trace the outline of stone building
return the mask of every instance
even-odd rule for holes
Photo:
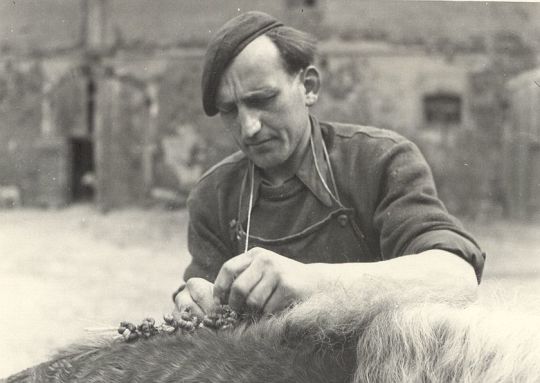
[[[504,137],[505,83],[513,76],[535,66],[537,46],[524,44],[519,27],[506,25],[503,32],[485,31],[484,35],[459,42],[437,38],[431,42],[414,37],[414,25],[406,24],[385,31],[375,19],[390,14],[378,5],[362,4],[358,15],[369,28],[358,28],[349,20],[349,28],[335,23],[336,16],[348,20],[342,8],[331,1],[288,0],[283,2],[243,1],[230,2],[221,12],[209,11],[218,4],[213,0],[179,2],[163,0],[158,8],[144,0],[81,0],[67,5],[48,0],[50,6],[37,5],[42,13],[51,12],[40,25],[52,28],[53,42],[30,29],[23,36],[7,33],[8,38],[0,41],[4,53],[0,61],[0,186],[4,190],[18,190],[22,204],[55,207],[92,199],[103,210],[135,205],[140,206],[156,203],[179,206],[202,172],[234,148],[217,119],[209,119],[201,112],[199,84],[203,47],[210,33],[226,19],[251,7],[274,13],[293,24],[310,30],[324,39],[320,46],[324,92],[314,112],[324,119],[367,124],[393,129],[413,139],[421,146],[433,169],[441,195],[452,212],[477,216],[481,209],[505,205],[505,185],[498,175],[499,153]],[[26,17],[33,22],[40,14],[30,8]],[[510,16],[524,8],[517,6],[504,9]],[[16,12],[4,3],[0,15]],[[409,37],[401,42],[395,39],[402,33]],[[410,11],[410,5],[398,2],[398,6]],[[56,25],[64,25],[63,33],[57,33]],[[433,12],[437,9],[429,5],[425,12]],[[479,18],[483,9],[474,8]],[[505,12],[499,18],[510,20]]]
[[[504,128],[503,158],[512,158],[512,161],[505,161],[502,167],[502,179],[506,196],[505,202],[509,213],[513,218],[540,218],[540,67],[534,70],[526,72],[514,78],[507,84],[509,96],[510,112]]]

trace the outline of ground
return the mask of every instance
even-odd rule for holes
[[[189,259],[186,244],[187,213],[183,211],[145,210],[125,210],[102,215],[90,206],[84,205],[56,211],[28,210],[0,210],[0,297],[3,307],[0,323],[0,378],[46,359],[54,350],[80,338],[97,335],[90,328],[116,326],[122,319],[137,322],[147,316],[158,318],[172,310],[170,294],[176,288]],[[484,279],[480,288],[480,299],[489,302],[510,302],[525,310],[534,310],[540,301],[540,225],[499,221],[467,223],[488,254]]]

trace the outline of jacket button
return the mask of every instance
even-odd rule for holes
[[[236,219],[232,219],[229,223],[229,227],[232,229],[234,229],[236,226]]]
[[[348,216],[345,214],[340,214],[337,218],[338,221],[341,226],[343,227],[347,226],[348,222]]]

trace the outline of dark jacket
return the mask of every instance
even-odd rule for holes
[[[320,122],[312,117],[312,133],[315,155],[307,152],[295,178],[278,187],[267,186],[256,171],[253,203],[250,246],[261,246],[306,263],[313,262],[341,263],[350,261],[371,262],[390,259],[431,249],[444,249],[461,257],[472,265],[480,282],[485,256],[474,240],[448,212],[438,198],[429,166],[415,145],[395,132],[366,126]],[[201,277],[213,282],[223,262],[242,252],[243,242],[238,229],[246,227],[249,193],[247,172],[249,161],[243,153],[237,152],[210,169],[200,180],[192,191],[188,200],[190,218],[188,240],[192,261],[185,272],[184,278]],[[323,151],[323,139],[328,152],[337,190],[331,190],[352,214],[338,207],[318,176],[315,165],[316,157],[320,172],[330,186],[331,176]],[[340,231],[339,226],[328,223],[335,218],[343,225],[350,218],[358,236],[348,234],[347,230]],[[288,238],[293,233],[300,233],[296,241]],[[301,234],[316,226],[312,233]]]

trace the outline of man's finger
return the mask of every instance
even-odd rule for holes
[[[234,281],[231,287],[228,302],[231,308],[237,311],[241,311],[244,307],[247,299],[251,292],[263,278],[264,272],[259,266],[258,268],[254,262],[249,267],[242,272]]]
[[[278,285],[277,287],[272,293],[267,302],[263,308],[264,313],[275,313],[281,311],[292,303],[289,299],[289,297],[284,296],[282,289],[281,290]]]
[[[267,304],[277,286],[277,280],[264,273],[263,276],[259,282],[251,291],[247,297],[245,302],[247,306],[254,309],[263,310]]]
[[[186,286],[186,290],[188,290],[193,301],[203,312],[208,313],[213,307],[213,284],[210,282],[202,278],[192,278],[187,281]]]
[[[216,304],[222,304],[228,302],[230,290],[233,283],[237,276],[245,270],[251,264],[253,257],[250,252],[248,252],[232,258],[223,264],[214,283],[213,295]]]
[[[176,310],[173,314],[176,316],[187,310],[194,315],[202,318],[204,316],[204,312],[202,308],[193,300],[187,288],[177,294],[175,301]]]

